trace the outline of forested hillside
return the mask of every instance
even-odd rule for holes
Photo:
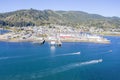
[[[118,17],[106,17],[99,15],[95,14],[91,14],[79,11],[58,11],[48,10],[44,10],[40,11],[42,10],[28,9],[30,10],[21,10],[10,12],[4,13],[0,13],[0,27],[8,26],[12,27],[13,26],[19,27],[26,26],[34,26],[47,25],[52,24],[67,25],[75,27],[79,27],[81,26],[88,27],[92,27],[109,28],[119,28],[120,26],[120,18]]]

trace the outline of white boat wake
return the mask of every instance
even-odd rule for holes
[[[40,59],[40,57],[33,60],[33,61],[36,60],[46,59],[58,57],[66,56],[79,55],[80,55],[80,52],[76,52],[74,53],[69,53],[56,55],[49,56],[45,57],[41,57]]]
[[[70,53],[57,55],[56,55],[52,57],[64,56],[75,55],[80,55],[80,52],[75,52],[77,53]]]
[[[56,68],[52,70],[49,69],[41,71],[36,72],[36,73],[30,74],[24,75],[26,76],[30,76],[27,78],[32,79],[40,78],[51,75],[62,72],[67,71],[73,69],[77,67],[81,67],[82,66],[95,64],[100,63],[104,60],[102,59],[98,59],[96,60],[92,60],[84,62],[80,62],[66,65]],[[21,74],[19,77],[17,77],[18,78],[23,77]],[[15,78],[17,78],[15,77],[13,77]]]
[[[55,69],[50,72],[54,74],[56,73],[63,72],[74,68],[86,65],[94,64],[99,63],[103,61],[102,59],[97,59],[99,60],[93,60],[84,62],[76,63],[71,64],[60,67]]]
[[[107,51],[110,52],[112,52],[112,50]]]
[[[10,57],[0,57],[0,60],[8,59]]]
[[[13,57],[0,57],[0,60],[4,60],[9,59],[18,58],[22,56],[15,56]]]
[[[109,50],[107,51],[98,53],[102,55],[104,54],[111,53],[114,51],[111,50]]]
[[[22,58],[34,56],[35,55],[30,55],[26,56],[19,56],[7,57],[0,57],[0,60],[12,59],[17,58]],[[57,55],[51,56],[54,57],[65,56],[76,55],[80,55],[80,52],[75,52],[77,53],[70,53]],[[46,57],[42,57],[38,59],[41,59],[50,58],[50,56]]]

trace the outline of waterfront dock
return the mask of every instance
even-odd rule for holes
[[[110,43],[110,40],[107,39],[101,36],[93,34],[89,34],[85,32],[80,33],[82,32],[81,31],[77,29],[75,29],[71,27],[61,26],[56,26],[55,28],[51,28],[44,26],[35,27],[37,26],[33,27],[28,27],[30,28],[23,27],[22,30],[19,28],[17,28],[11,29],[11,32],[0,35],[0,40],[2,41],[19,42],[28,41],[41,43],[47,41],[47,42],[54,41],[55,41],[55,44],[60,45],[62,45],[62,42],[87,42],[102,43]],[[43,39],[44,37],[44,41]]]

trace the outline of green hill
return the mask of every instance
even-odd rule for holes
[[[0,25],[1,27],[8,26],[14,26],[18,27],[25,26],[36,26],[34,25],[38,26],[43,25],[55,24],[64,25],[68,25],[78,27],[82,26],[87,27],[92,27],[109,28],[119,28],[120,26],[120,18],[118,17],[106,17],[99,15],[95,14],[91,14],[79,11],[61,11],[45,10],[41,11],[41,10],[30,9],[28,10],[21,10],[10,12],[4,13],[0,13]]]

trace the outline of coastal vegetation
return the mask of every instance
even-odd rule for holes
[[[109,29],[120,28],[120,18],[118,17],[105,17],[100,15],[94,14],[90,14],[85,12],[79,11],[61,11],[45,10],[39,10],[31,9],[25,10],[26,9],[22,10],[19,10],[11,12],[1,13],[0,14],[0,27],[13,27],[13,26],[17,27],[21,27],[26,26],[24,27],[31,26],[37,26],[55,24],[59,25],[63,25],[75,27],[81,28],[79,27],[95,27],[105,29]]]

